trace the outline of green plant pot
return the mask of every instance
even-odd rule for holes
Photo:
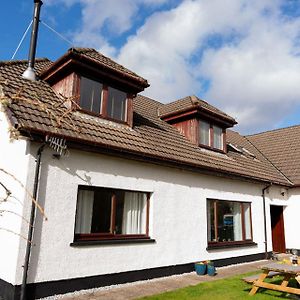
[[[204,264],[195,263],[195,270],[198,276],[199,275],[205,275],[207,271],[207,266],[208,265]]]
[[[214,265],[207,265],[207,274],[210,276],[215,276],[216,274],[216,269]]]

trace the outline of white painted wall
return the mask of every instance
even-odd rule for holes
[[[300,249],[300,243],[299,230],[300,220],[299,216],[300,208],[300,188],[293,188],[288,190],[288,204],[285,209],[284,212],[285,233],[286,247],[289,249]]]
[[[15,285],[16,283],[16,272],[21,272],[17,268],[17,260],[19,253],[20,243],[22,239],[20,236],[22,219],[21,217],[23,213],[23,204],[25,196],[25,191],[14,179],[0,171],[0,180],[10,189],[13,194],[14,198],[10,198],[8,202],[0,204],[0,210],[6,210],[0,217],[0,278]],[[13,175],[25,185],[26,185],[29,155],[27,153],[27,148],[28,142],[23,139],[9,141],[9,123],[4,113],[0,111],[0,167]],[[0,198],[4,198],[5,194],[4,189],[0,186]]]
[[[45,210],[48,220],[44,221],[41,216],[37,215],[35,238],[29,275],[29,282],[38,282],[72,278],[174,265],[188,263],[199,260],[214,259],[246,255],[264,252],[263,209],[261,194],[262,185],[204,175],[153,165],[84,152],[70,150],[70,155],[59,160],[52,158],[49,148],[43,154],[39,195],[40,203],[45,206]],[[152,193],[150,208],[150,236],[157,241],[153,244],[100,245],[80,247],[71,247],[70,244],[73,240],[77,191],[79,184],[145,191]],[[252,203],[253,240],[259,245],[247,248],[207,251],[206,198],[215,198],[227,200],[248,201]],[[23,261],[21,253],[17,264],[20,271]],[[36,152],[35,145],[30,149],[33,157]],[[21,272],[17,278],[17,283],[21,283]],[[27,182],[33,182],[31,173]],[[30,210],[25,208],[26,213]]]
[[[283,212],[286,248],[289,249],[295,248],[300,250],[300,239],[297,233],[297,227],[299,222],[300,200],[300,188],[284,188],[276,186],[271,186],[266,192],[266,204],[268,236],[268,251],[272,251],[271,219],[270,208],[271,205],[283,207]]]

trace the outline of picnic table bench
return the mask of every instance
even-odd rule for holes
[[[254,281],[259,279],[260,274],[256,274],[243,278],[243,281],[247,282],[245,283],[253,284]],[[272,278],[276,276],[282,275],[282,273],[280,272],[276,272],[272,271],[270,272],[269,272],[266,278]]]
[[[263,266],[261,268],[263,272],[258,278],[258,279],[253,281],[253,285],[249,295],[253,295],[257,292],[259,288],[271,289],[272,290],[289,293],[293,294],[300,295],[300,288],[294,288],[288,286],[290,279],[295,278],[300,285],[300,265],[295,266],[286,264],[275,263],[271,263]],[[272,283],[264,282],[265,279],[273,273],[270,272],[275,272],[280,273],[283,277],[281,284],[276,284]]]

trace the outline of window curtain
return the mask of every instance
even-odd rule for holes
[[[147,197],[145,193],[125,192],[124,204],[123,217],[122,230],[122,234],[146,234],[146,209]]]
[[[250,209],[250,205],[249,203],[245,203],[244,206],[244,212],[245,216],[244,214],[245,226],[245,238],[247,239],[251,239],[251,226]]]
[[[200,142],[201,144],[209,146],[210,144],[210,124],[204,121],[201,121],[200,124],[200,132],[199,130],[200,136]]]
[[[126,93],[113,88],[109,87],[109,97],[107,105],[107,110],[108,116],[112,117],[112,118],[125,121],[126,107],[126,101],[127,97]]]
[[[75,233],[91,233],[92,214],[93,212],[94,195],[94,191],[86,190],[79,190],[78,195],[77,209],[76,218],[75,229]]]
[[[222,136],[222,129],[216,126],[213,126],[214,132],[214,148],[221,149],[223,149]]]
[[[241,241],[242,239],[242,228],[241,211],[241,207],[240,203],[233,203],[233,208],[234,232],[234,241]]]

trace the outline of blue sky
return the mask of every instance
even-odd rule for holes
[[[76,46],[93,47],[148,79],[151,85],[144,94],[165,103],[194,94],[223,110],[237,119],[239,124],[236,129],[245,134],[258,132],[300,123],[300,1],[289,0],[111,0],[45,0],[41,12],[41,19],[66,37]],[[1,32],[0,60],[9,60],[14,52],[25,30],[32,18],[33,0],[20,0],[16,1],[2,1],[0,13]],[[37,52],[37,57],[46,57],[55,60],[71,46],[41,24]],[[30,33],[28,34],[15,59],[27,59]]]

